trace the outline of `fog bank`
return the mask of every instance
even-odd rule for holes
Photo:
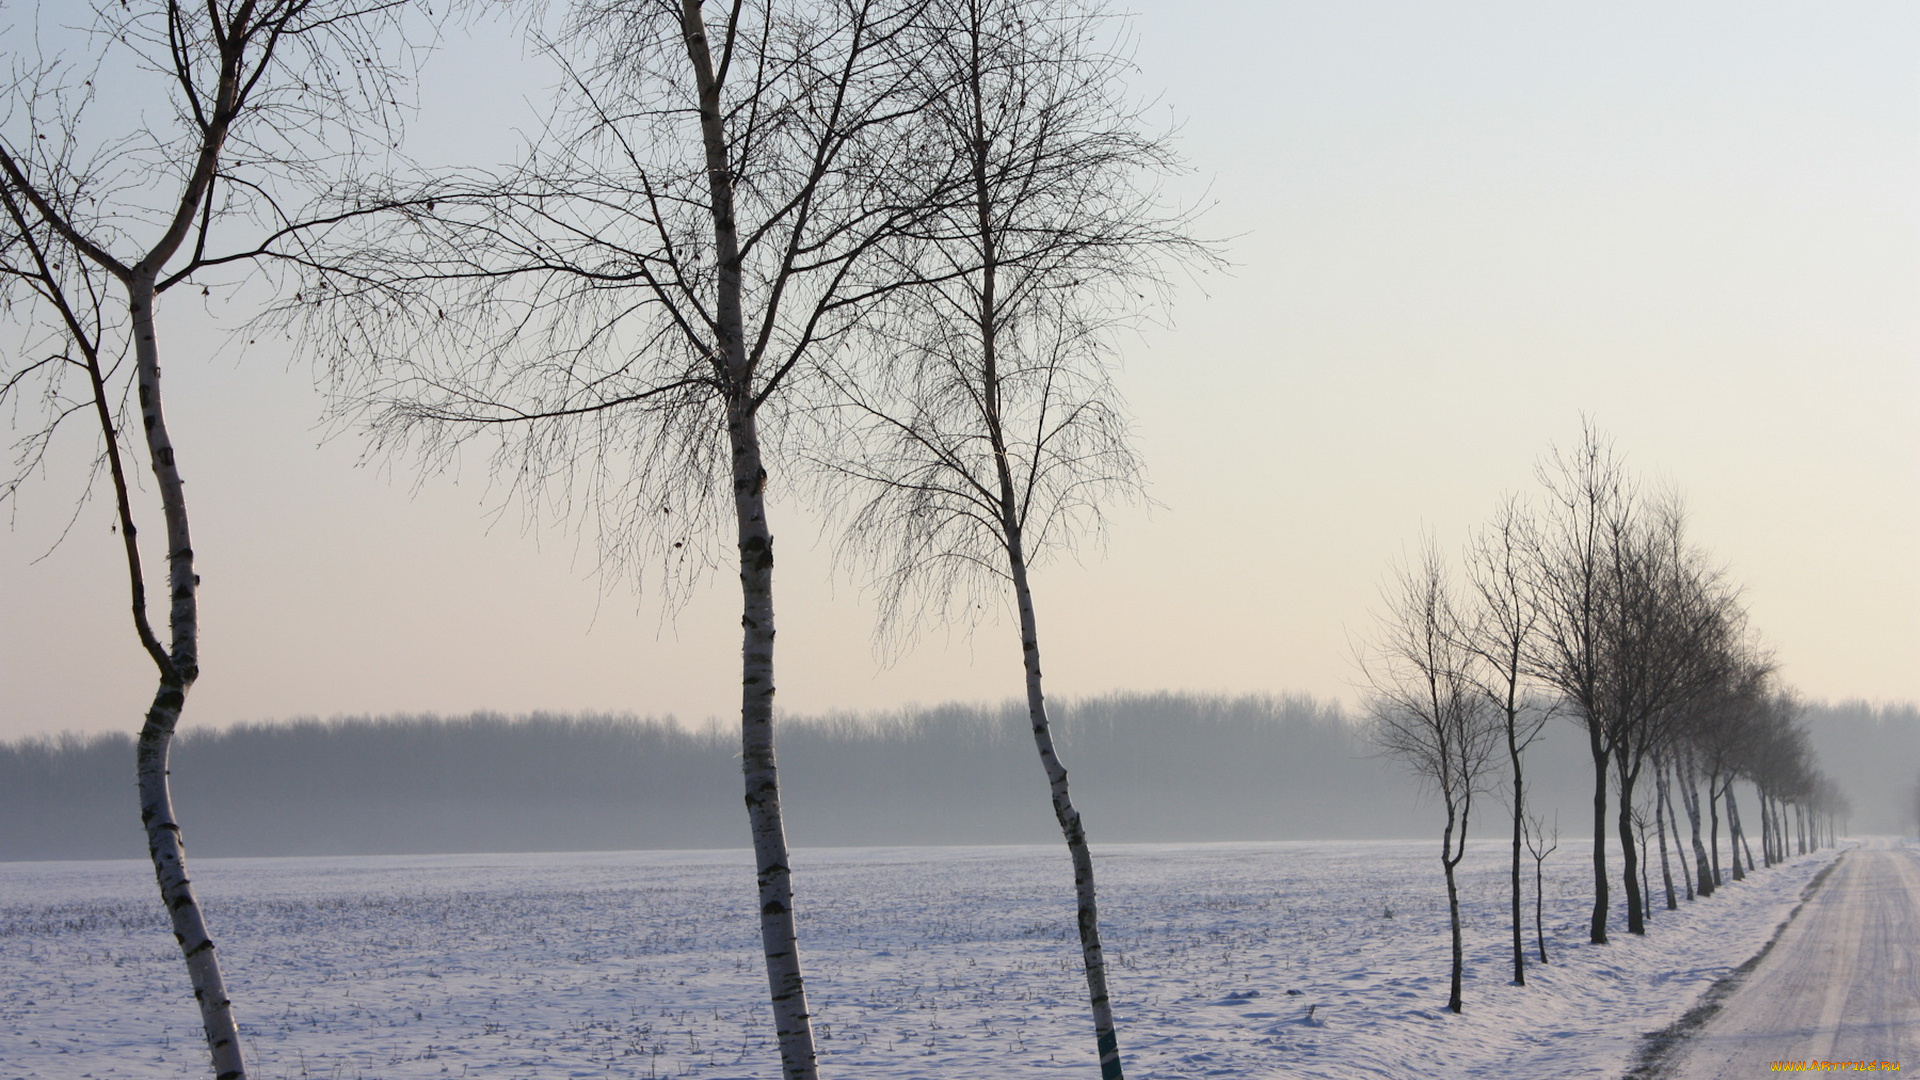
[[[173,756],[174,795],[193,855],[231,856],[740,847],[747,842],[736,739],[731,730],[697,733],[641,717],[477,716],[317,719],[183,734]],[[1306,697],[1118,694],[1061,704],[1056,718],[1061,751],[1092,840],[1100,842],[1430,838],[1440,824],[1414,780],[1376,755],[1338,706]],[[784,718],[778,739],[789,842],[809,846],[1054,842],[1060,839],[1021,706],[948,705],[896,713]],[[0,859],[131,858],[143,855],[129,736],[0,743]],[[1822,762],[1855,801],[1854,829],[1868,832],[1906,832],[1920,755],[1920,716],[1912,709],[1847,705],[1812,709],[1807,720]],[[1529,799],[1568,836],[1585,835],[1592,775],[1583,737],[1571,722],[1556,720],[1529,758]],[[1476,802],[1473,836],[1503,835],[1505,807],[1494,793]]]

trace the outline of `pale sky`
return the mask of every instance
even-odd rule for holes
[[[1159,509],[1118,514],[1106,550],[1051,567],[1036,580],[1049,690],[1064,697],[1118,690],[1301,691],[1351,700],[1348,635],[1363,628],[1389,562],[1427,530],[1454,545],[1590,414],[1643,474],[1684,494],[1697,540],[1727,564],[1788,681],[1813,697],[1920,700],[1920,74],[1920,8],[1907,1],[1828,3],[1192,3],[1138,0],[1139,85],[1182,123],[1181,146],[1213,206],[1202,223],[1236,265],[1178,292],[1169,326],[1126,341],[1123,378]],[[592,541],[555,528],[525,533],[516,507],[496,517],[481,472],[414,483],[412,471],[360,469],[352,437],[321,445],[311,377],[268,349],[214,354],[220,320],[180,296],[168,301],[164,366],[202,576],[203,676],[186,708],[187,726],[347,713],[598,710],[725,720],[738,711],[738,595],[720,575],[670,623],[650,600],[593,579]],[[0,738],[70,729],[136,731],[154,675],[133,638],[108,503],[87,505],[64,543],[41,559],[70,516],[79,475],[65,459],[23,495],[0,547]],[[891,668],[876,664],[858,585],[831,579],[817,524],[791,502],[778,508],[779,703],[795,713],[1009,697],[1021,692],[1016,634],[1005,618],[968,635],[935,632]],[[487,165],[509,151],[550,76],[498,36],[449,48],[426,72],[422,156]]]

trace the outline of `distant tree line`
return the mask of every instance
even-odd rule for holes
[[[183,734],[174,765],[177,799],[201,820],[197,849],[210,856],[739,847],[736,744],[724,733],[629,717],[480,717],[394,717],[247,725]],[[1356,726],[1336,705],[1305,697],[1121,694],[1064,704],[1058,730],[1112,842],[1407,837],[1416,821],[1414,800],[1368,752]],[[790,812],[796,843],[823,846],[1044,842],[1048,835],[1045,786],[1034,784],[1025,704],[949,705],[890,714],[788,718],[781,763],[800,797]],[[138,852],[138,832],[130,826],[129,739],[118,734],[0,744],[0,810],[14,826],[0,834],[0,859],[130,857]]]
[[[196,845],[204,854],[226,856],[737,847],[741,843],[729,781],[738,768],[732,739],[668,722],[627,717],[479,715],[308,720],[185,732],[175,768],[179,800],[206,820]],[[1412,838],[1426,831],[1415,795],[1373,753],[1355,720],[1331,703],[1303,697],[1118,694],[1064,704],[1060,733],[1112,842]],[[1049,830],[1030,768],[1023,713],[1005,704],[937,706],[880,714],[787,718],[793,741],[782,756],[807,798],[793,809],[796,841],[811,846],[1043,842]],[[126,766],[134,753],[129,735],[111,734],[0,742],[0,860],[135,857],[142,848]],[[1803,728],[1861,805],[1851,824],[1870,833],[1913,830],[1912,762],[1920,759],[1920,710],[1853,703],[1805,706]],[[1566,820],[1590,802],[1590,765],[1570,726],[1555,725],[1527,753],[1526,786],[1531,818]]]
[[[1449,1009],[1460,1012],[1464,955],[1454,878],[1476,797],[1503,782],[1511,822],[1510,935],[1513,983],[1525,985],[1521,854],[1529,826],[1524,751],[1552,716],[1566,717],[1584,735],[1591,763],[1593,894],[1590,941],[1606,945],[1612,904],[1607,847],[1615,839],[1627,931],[1643,935],[1652,901],[1649,842],[1657,847],[1666,908],[1677,908],[1676,874],[1687,900],[1710,896],[1727,881],[1830,842],[1849,802],[1816,764],[1798,700],[1776,678],[1776,666],[1752,634],[1737,586],[1688,536],[1677,496],[1644,492],[1607,439],[1589,425],[1575,449],[1550,453],[1539,468],[1540,498],[1531,502],[1511,498],[1467,546],[1463,589],[1450,559],[1429,539],[1417,561],[1398,570],[1357,660],[1369,690],[1368,714],[1374,741],[1438,794],[1444,817],[1441,860],[1454,913]],[[1750,784],[1757,801],[1759,856],[1740,810],[1736,781]],[[1726,861],[1719,842],[1726,821]]]

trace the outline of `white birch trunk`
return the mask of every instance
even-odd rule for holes
[[[136,353],[138,392],[144,435],[163,508],[167,548],[170,643],[160,682],[137,743],[136,757],[141,816],[158,885],[197,1000],[216,1080],[243,1080],[246,1074],[233,1008],[224,985],[214,945],[187,875],[182,835],[170,797],[168,767],[170,744],[188,691],[197,678],[197,587],[183,485],[164,418],[154,320],[154,270],[140,265],[127,282]]]
[[[765,471],[758,436],[753,374],[745,346],[740,248],[727,143],[720,101],[721,90],[712,62],[699,0],[682,0],[681,25],[699,93],[699,111],[714,230],[717,283],[714,320],[717,333],[715,365],[726,392],[742,605],[742,763],[746,802],[755,857],[762,944],[777,1039],[785,1080],[816,1080],[817,1064],[797,943],[789,858],[780,803],[773,726],[775,628],[772,589],[773,547],[765,512]]]
[[[1038,754],[1047,776],[1054,811],[1068,848],[1074,872],[1078,927],[1096,1037],[1096,1046],[1102,1080],[1123,1080],[1116,1030],[1108,991],[1103,950],[1100,939],[1094,870],[1090,849],[1081,819],[1070,798],[1067,771],[1055,750],[1043,694],[1036,620],[1025,564],[1016,533],[1008,548],[1018,605],[1030,722]]]
[[[1067,773],[1054,745],[1043,690],[1037,628],[1022,531],[1021,502],[1015,484],[1001,409],[1002,391],[999,367],[998,246],[989,174],[991,145],[986,128],[978,25],[972,28],[973,65],[969,77],[973,124],[971,157],[976,234],[981,262],[976,322],[981,344],[980,380],[982,416],[994,455],[1000,537],[1014,589],[1020,624],[1024,676],[1032,735],[1048,782],[1054,814],[1068,848],[1074,872],[1078,930],[1096,1038],[1096,1052],[1102,1080],[1124,1080],[1099,931],[1097,897],[1092,858],[1081,817],[1071,801]]]
[[[740,408],[729,426],[733,442],[734,484],[743,607],[742,686],[742,763],[747,807],[755,857],[762,945],[784,1076],[789,1080],[812,1080],[818,1074],[799,953],[791,887],[791,874],[780,801],[773,726],[775,628],[772,591],[773,548],[765,516],[764,477],[753,414]]]

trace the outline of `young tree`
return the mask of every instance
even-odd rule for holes
[[[1456,869],[1463,858],[1473,796],[1482,789],[1505,727],[1489,704],[1472,669],[1478,658],[1463,644],[1442,558],[1429,542],[1417,568],[1402,568],[1389,590],[1372,637],[1359,656],[1373,741],[1439,794],[1445,817],[1441,860],[1448,894],[1452,940],[1452,963],[1448,1009],[1461,1013],[1464,954]]]
[[[363,133],[391,131],[392,85],[407,47],[396,27],[403,3],[350,4],[323,0],[214,0],[204,3],[96,3],[91,26],[48,41],[44,24],[18,42],[0,128],[0,204],[7,224],[0,240],[0,290],[10,316],[27,328],[28,346],[0,380],[0,398],[39,397],[47,418],[19,443],[19,473],[0,490],[3,501],[42,463],[56,434],[69,419],[92,425],[115,505],[136,635],[157,671],[158,684],[138,739],[136,759],[141,814],[159,887],[199,1005],[214,1073],[225,1080],[246,1075],[237,1027],[215,948],[186,872],[183,836],[168,787],[169,749],[188,694],[200,676],[198,587],[182,466],[163,403],[157,306],[161,296],[184,285],[208,289],[211,268],[247,261],[282,224],[277,201],[354,160]],[[168,616],[165,641],[150,622],[128,461],[143,454],[154,477],[164,530]],[[168,121],[149,123],[125,94],[164,101]],[[138,427],[129,439],[128,395],[137,397]]]
[[[1510,920],[1514,985],[1525,986],[1521,872],[1521,859],[1526,811],[1524,752],[1540,733],[1551,712],[1525,700],[1525,661],[1529,639],[1535,634],[1539,611],[1528,589],[1527,553],[1535,544],[1528,534],[1531,524],[1516,500],[1509,499],[1499,510],[1491,524],[1468,544],[1467,568],[1472,606],[1465,639],[1487,681],[1481,690],[1502,718],[1510,771],[1512,836],[1510,868]]]
[[[302,303],[287,311],[334,377],[344,420],[364,426],[377,452],[405,452],[443,463],[474,438],[492,439],[497,470],[523,495],[596,525],[611,569],[665,563],[669,594],[724,557],[708,547],[726,530],[741,592],[741,735],[746,804],[755,858],[762,945],[784,1075],[811,1079],[817,1068],[798,945],[774,745],[774,554],[767,504],[778,456],[823,361],[878,298],[909,283],[878,258],[882,247],[927,212],[926,124],[910,34],[918,31],[926,0],[733,0],[580,0],[562,42],[549,45],[566,70],[565,107],[523,165],[502,176],[467,173],[344,193],[346,206],[384,200],[406,213],[356,220],[283,251],[306,275]]]
[[[1545,964],[1549,962],[1544,939],[1543,916],[1543,862],[1557,849],[1559,831],[1556,819],[1550,835],[1545,831],[1543,823],[1538,817],[1531,817],[1526,835],[1527,848],[1536,866],[1535,899],[1536,944],[1540,963]]]
[[[888,298],[885,318],[867,324],[863,348],[843,353],[819,416],[833,433],[816,459],[845,518],[842,556],[872,568],[880,582],[883,639],[898,643],[919,618],[971,618],[984,594],[1010,595],[1017,617],[1029,723],[1074,870],[1078,930],[1102,1077],[1119,1080],[1122,1069],[1100,937],[1093,858],[1054,737],[1043,685],[1037,607],[1030,573],[1038,563],[1099,530],[1108,504],[1138,497],[1139,466],[1109,367],[1112,331],[1135,318],[1140,292],[1160,287],[1164,264],[1210,257],[1187,233],[1187,215],[1162,204],[1157,181],[1178,165],[1164,139],[1149,132],[1120,85],[1132,66],[1120,51],[1116,18],[1078,0],[933,0],[922,15],[925,40],[911,47],[929,104],[921,117],[947,175],[922,187],[950,193],[914,231],[889,247],[900,279],[917,283]]]
[[[1638,878],[1636,890],[1640,896],[1643,911],[1650,911],[1652,907],[1648,849],[1648,835],[1653,823],[1649,820],[1644,802],[1634,805],[1632,813],[1632,824],[1638,843]]]

